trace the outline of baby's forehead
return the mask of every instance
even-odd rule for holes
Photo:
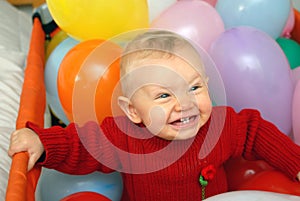
[[[152,65],[164,65],[168,62],[169,63],[177,63],[180,61],[181,63],[185,63],[189,65],[193,68],[203,68],[201,71],[205,68],[204,67],[203,63],[199,54],[194,51],[196,50],[189,48],[182,48],[175,51],[156,50],[152,49],[148,49],[135,51],[125,55],[123,55],[122,64],[122,68],[126,69],[125,71],[127,72],[132,71],[131,70],[141,66]]]
[[[205,81],[203,80],[201,75],[195,71],[190,76],[184,75],[180,72],[174,70],[174,69],[160,65],[152,65],[147,66],[141,66],[129,72],[126,76],[122,78],[123,86],[123,91],[125,96],[130,97],[136,92],[141,89],[147,89],[147,91],[153,93],[157,90],[165,89],[171,92],[185,92],[193,85],[204,84]]]
[[[165,85],[167,84],[166,82],[174,81],[179,80],[187,80],[188,75],[201,77],[202,79],[206,79],[205,69],[199,54],[194,51],[194,49],[186,48],[182,48],[172,52],[168,51],[154,50],[141,50],[135,51],[125,55],[125,58],[122,63],[121,70],[121,81],[123,92],[134,85],[134,87],[144,85],[147,80],[148,85],[149,83]]]
[[[180,59],[172,58],[167,59],[153,59],[137,63],[133,63],[129,70],[122,77],[122,82],[126,83],[130,87],[135,86],[133,87],[138,87],[146,85],[152,85],[169,86],[181,83],[183,85],[188,85],[196,80],[201,81],[204,76],[203,72],[201,71],[201,67],[192,66],[188,63]]]

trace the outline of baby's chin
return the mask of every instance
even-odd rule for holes
[[[194,130],[186,131],[188,130],[182,131],[172,132],[168,132],[168,134],[166,134],[160,133],[155,136],[157,136],[163,139],[171,141],[172,140],[187,140],[193,138],[197,135],[198,131],[198,129],[192,129]]]

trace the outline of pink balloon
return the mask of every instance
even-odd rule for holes
[[[299,122],[300,118],[300,81],[298,81],[295,88],[294,93],[292,107],[292,122],[293,130],[294,140],[296,144],[300,145],[300,126]]]
[[[194,1],[178,1],[165,10],[165,11],[150,24],[150,27],[153,28],[166,29],[177,33],[191,40],[196,44],[202,47],[203,49],[208,50],[211,44],[224,30],[224,24],[222,19],[214,7],[204,1]]]
[[[291,37],[291,33],[294,27],[295,21],[295,16],[294,12],[293,8],[294,9],[292,5],[290,11],[290,12],[286,23],[281,35],[283,37],[289,38]]]
[[[292,68],[290,72],[291,74],[291,79],[295,87],[296,85],[296,84],[300,79],[300,66],[297,67],[293,69]]]

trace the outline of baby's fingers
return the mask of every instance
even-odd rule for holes
[[[14,131],[11,135],[10,140],[10,144],[8,152],[8,155],[12,157],[15,153],[26,151],[28,151],[29,148],[33,137],[31,136],[34,136],[29,129],[19,129],[21,130]]]
[[[15,154],[19,152],[27,151],[27,149],[24,143],[19,143],[16,139],[14,142],[13,140],[10,144],[8,151],[8,155],[11,157]]]
[[[30,155],[30,157],[28,163],[28,171],[32,169],[39,158],[40,156],[37,154],[34,154]]]

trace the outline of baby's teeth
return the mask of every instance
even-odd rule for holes
[[[184,124],[188,123],[189,121],[189,117],[185,118],[181,118],[181,122]]]

